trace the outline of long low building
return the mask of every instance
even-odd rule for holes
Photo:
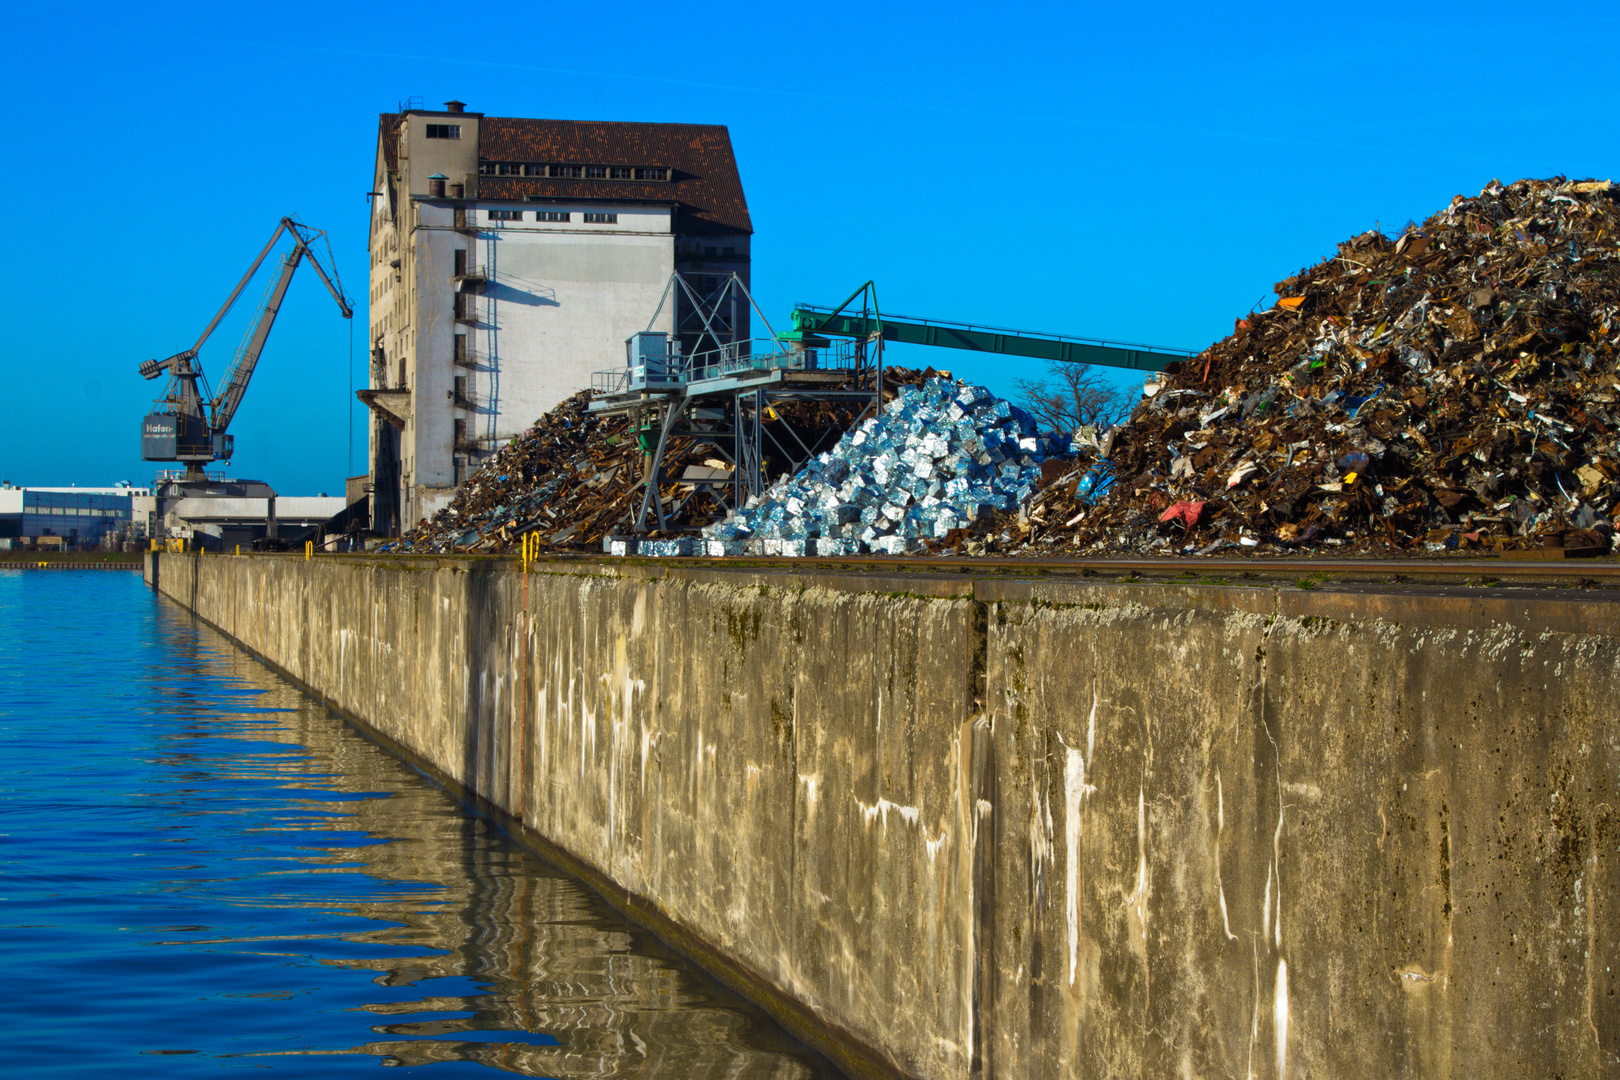
[[[74,548],[100,545],[108,535],[121,534],[132,539],[147,535],[152,507],[151,489],[121,484],[108,487],[40,487],[0,485],[0,547],[62,546]]]
[[[180,538],[214,551],[245,547],[270,534],[272,521],[283,540],[324,539],[322,528],[347,509],[350,500],[342,496],[280,496],[265,482],[210,475],[205,487],[175,484],[172,478],[160,475],[154,488],[122,484],[109,487],[64,487],[0,486],[0,550],[39,547],[90,548],[109,542],[143,544],[150,538]]]

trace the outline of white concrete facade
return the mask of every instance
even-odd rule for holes
[[[414,376],[413,421],[402,462],[419,489],[454,487],[482,456],[528,428],[541,415],[591,382],[595,371],[624,365],[623,339],[650,324],[675,265],[669,207],[494,204],[483,202],[461,208],[462,228],[456,228],[457,207],[441,200],[417,199],[408,243],[414,254],[415,347],[406,367]],[[420,517],[432,513],[449,493],[421,491]],[[673,305],[667,304],[655,328],[673,332]],[[586,212],[617,218],[613,223],[583,225]],[[457,276],[457,252],[464,266],[480,277]],[[546,214],[569,216],[567,223],[536,220]]]

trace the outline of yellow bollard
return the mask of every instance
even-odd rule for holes
[[[305,553],[306,561],[312,558],[314,550],[314,541],[306,541],[305,548]]]
[[[238,543],[235,547],[235,555],[240,557],[240,546]]]

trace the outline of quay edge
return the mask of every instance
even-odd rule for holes
[[[920,1079],[1206,1075],[1450,1076],[1473,1071],[1598,1078],[1620,1068],[1620,594],[1603,589],[1111,581],[1036,574],[685,566],[480,560],[149,554],[148,582],[512,825],[517,833],[773,1012],[852,1075]]]

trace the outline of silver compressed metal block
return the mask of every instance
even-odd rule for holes
[[[918,551],[926,538],[937,538],[994,510],[1016,509],[1037,483],[1039,465],[1049,453],[1069,451],[1069,439],[1042,435],[1029,414],[982,389],[935,379],[919,387],[904,387],[879,415],[867,419],[792,477],[781,477],[763,496],[703,532],[713,542],[749,544],[758,551],[770,540],[776,552],[793,552],[801,542],[806,552]]]

